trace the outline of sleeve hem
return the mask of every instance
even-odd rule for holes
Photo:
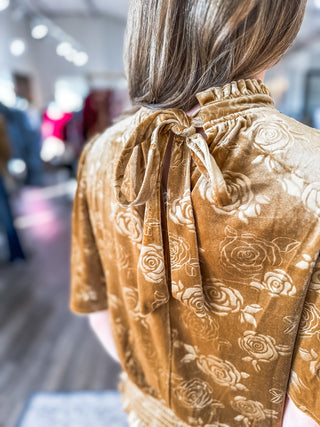
[[[290,398],[298,409],[300,410],[311,418],[320,426],[320,419],[311,411],[303,405],[299,404],[296,399],[292,396],[291,392],[289,392],[287,393]]]
[[[86,306],[79,306],[75,304],[70,304],[69,307],[70,311],[76,314],[90,314],[99,311],[106,310],[108,309],[108,305],[109,304],[105,303],[100,305]]]

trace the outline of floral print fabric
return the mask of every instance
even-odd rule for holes
[[[78,187],[73,210],[71,310],[77,313],[88,313],[109,308],[113,332],[122,367],[132,384],[145,396],[158,403],[159,421],[165,408],[177,418],[167,417],[168,424],[156,421],[148,425],[231,426],[281,426],[286,392],[296,405],[320,425],[320,133],[281,114],[275,109],[267,87],[258,80],[242,80],[217,88],[211,88],[196,95],[202,108],[191,117],[176,109],[156,111],[145,108],[113,125],[85,147],[79,166]],[[162,186],[162,164],[170,139],[172,143],[167,189]],[[143,399],[136,398],[130,408],[131,418],[142,422],[141,407]]]

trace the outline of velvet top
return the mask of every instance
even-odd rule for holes
[[[155,111],[145,107],[115,124],[86,145],[79,164],[78,186],[73,208],[71,310],[77,313],[88,313],[109,308],[114,339],[126,378],[122,385],[126,410],[139,426],[281,426],[286,392],[299,408],[320,423],[320,133],[280,113],[275,107],[267,87],[259,79],[233,82],[222,87],[214,87],[197,94],[201,108],[190,117],[180,109]],[[162,185],[163,162],[169,139],[172,143],[169,161],[167,188]]]

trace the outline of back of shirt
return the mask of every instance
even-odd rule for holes
[[[168,409],[172,415],[171,423],[158,425],[281,426],[286,391],[299,408],[320,424],[320,168],[320,133],[280,114],[274,107],[267,88],[260,80],[241,80],[219,88],[211,88],[197,95],[202,109],[191,118],[180,110],[153,111],[145,108],[116,124],[86,146],[80,163],[73,219],[71,311],[87,313],[109,308],[114,336],[122,366],[132,383],[153,399],[152,404],[130,406],[138,419],[155,413],[154,402],[158,403],[160,413]],[[173,139],[166,200],[162,197],[161,176],[163,159],[170,134]],[[207,141],[196,130],[203,126]]]

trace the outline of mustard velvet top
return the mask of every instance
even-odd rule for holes
[[[77,191],[73,209],[71,310],[77,313],[88,313],[109,308],[113,333],[124,374],[120,385],[130,423],[142,426],[281,426],[286,392],[300,409],[320,424],[320,133],[276,111],[267,87],[259,80],[241,80],[221,87],[214,87],[197,94],[201,109],[190,117],[177,108],[160,111],[144,108],[117,123],[86,145],[80,161]],[[167,189],[163,191],[161,182],[163,158],[170,138],[172,143]]]

